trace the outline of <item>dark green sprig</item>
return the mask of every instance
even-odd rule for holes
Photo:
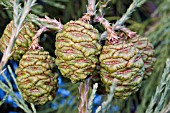
[[[89,99],[88,106],[88,113],[92,113],[93,103],[93,101],[95,97],[96,92],[98,87],[98,83],[95,83],[93,86],[92,93]]]
[[[117,26],[122,26],[125,22],[126,21],[130,18],[131,14],[135,11],[137,7],[139,7],[147,0],[133,0],[133,2],[129,7],[124,15],[113,25],[114,27]]]
[[[56,8],[65,9],[65,5],[62,4],[55,0],[43,0],[41,1],[47,4]],[[61,2],[68,2],[66,1],[62,0],[64,1]]]
[[[62,31],[63,27],[63,26],[60,21],[55,20],[57,19],[52,19],[47,16],[44,17],[46,18],[40,18],[36,15],[32,14],[28,14],[27,19],[28,20],[33,22],[39,26],[40,27],[45,27],[50,30],[54,30],[58,32]]]
[[[107,113],[109,110],[111,106],[111,103],[113,99],[115,86],[115,83],[113,83],[110,87],[110,92],[107,96],[107,100],[102,103],[102,105],[97,108],[96,113],[101,113],[99,112],[103,113]]]
[[[7,83],[8,84],[6,84],[1,81],[0,82],[0,89],[1,89],[7,94],[2,98],[4,99],[0,101],[0,105],[4,102],[7,96],[10,95],[14,101],[15,101],[18,106],[19,107],[25,111],[27,113],[32,113],[32,112],[27,105],[23,99],[22,97],[22,95],[20,99],[15,93],[11,83],[8,79],[4,73],[2,73],[2,77],[4,78]],[[14,75],[10,66],[8,66],[8,69],[12,78],[14,81],[15,84],[16,82],[16,81],[14,77]],[[33,109],[34,113],[36,113],[36,110],[34,109],[33,108],[34,108],[32,105],[32,109]],[[20,94],[21,95],[21,94],[20,90],[18,90]],[[16,85],[18,88],[17,84]]]
[[[101,14],[104,16],[108,5],[111,0],[106,0],[102,1],[100,0],[98,3],[100,15]]]
[[[166,63],[166,67],[164,69],[164,74],[163,72],[162,77],[159,85],[157,86],[155,94],[153,95],[148,108],[147,109],[145,113],[153,113],[151,112],[157,113],[161,111],[162,110],[165,98],[165,97],[167,94],[169,89],[170,83],[170,59],[167,59]],[[157,102],[158,104],[156,107],[156,108],[153,109],[153,107],[154,107]],[[161,98],[160,99],[160,100],[157,99]],[[159,100],[160,103],[158,103]]]
[[[13,2],[12,0],[13,8],[13,15],[14,25],[12,29],[11,39],[10,40],[8,45],[9,45],[6,49],[3,55],[0,65],[0,72],[1,72],[6,63],[10,57],[12,53],[11,52],[16,40],[19,33],[22,28],[21,26],[27,15],[31,9],[35,4],[36,0],[28,0],[24,2],[24,6],[23,9],[20,7],[19,0],[14,0]]]
[[[1,0],[0,3],[1,5],[5,7],[5,9],[12,9],[13,7],[12,2],[11,4],[10,0]]]
[[[167,105],[160,113],[169,113],[170,111],[170,100],[169,103]]]

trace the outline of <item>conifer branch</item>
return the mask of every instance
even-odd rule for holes
[[[117,42],[119,38],[115,32],[113,31],[111,26],[110,25],[109,21],[108,20],[104,18],[104,11],[103,11],[107,6],[110,0],[106,0],[103,2],[101,2],[99,9],[99,14],[96,15],[94,19],[94,22],[98,22],[103,25],[103,26],[106,30],[108,39],[111,43],[113,43]]]
[[[4,103],[9,94],[9,92],[4,92],[6,93],[2,100],[0,100],[0,106]]]
[[[31,106],[33,113],[37,113],[37,112],[33,103],[31,103]]]
[[[54,30],[58,32],[61,32],[63,28],[63,26],[60,21],[55,20],[57,19],[52,19],[47,16],[44,17],[46,18],[40,18],[37,16],[33,14],[28,14],[27,18],[30,22],[31,21],[36,24],[40,27],[43,28],[41,27],[45,27],[50,30]]]
[[[86,14],[81,18],[79,19],[87,23],[89,23],[89,22],[94,15],[96,15],[96,4],[95,6],[96,0],[88,0],[88,5],[86,6],[87,12],[88,13],[84,13]]]
[[[32,50],[38,49],[42,49],[42,47],[40,47],[38,41],[39,41],[38,37],[44,32],[48,30],[46,27],[41,27],[43,28],[40,28],[34,36],[33,38],[32,36],[32,43],[30,47],[28,48],[30,49],[34,49]]]
[[[119,29],[123,31],[126,31],[124,24],[126,20],[127,21],[130,17],[131,15],[136,9],[136,8],[141,6],[146,0],[133,0],[132,4],[131,4],[124,15],[114,24],[112,24],[112,30],[119,30]],[[108,36],[107,32],[103,32],[105,33],[102,33],[101,37],[102,35],[102,39],[106,39],[106,37],[108,37]],[[134,31],[133,34],[131,31],[130,36],[131,34],[132,33],[132,35],[136,35],[136,34]]]
[[[92,93],[89,100],[88,105],[88,113],[92,113],[93,103],[93,101],[95,97],[96,92],[98,87],[98,83],[95,83],[93,86]]]
[[[20,9],[20,5],[18,1],[17,0],[13,0],[15,1],[12,1],[13,5],[13,17],[14,23],[13,23],[14,25],[12,29],[12,33],[8,46],[5,51],[2,58],[0,65],[0,73],[7,62],[11,55],[12,49],[14,45],[16,40],[19,33],[22,28],[22,24],[27,15],[31,9],[31,7],[35,5],[36,0],[28,0],[24,2],[24,6],[23,9]]]
[[[160,113],[169,113],[170,111],[170,100],[169,103],[167,105]]]
[[[131,14],[135,11],[137,7],[139,7],[147,0],[133,0],[132,4],[131,4],[124,15],[112,26],[122,26],[125,22],[126,21],[130,18]]]
[[[32,113],[32,112],[29,108],[25,102],[22,97],[22,94],[21,96],[20,94],[21,98],[16,95],[11,83],[8,79],[4,73],[2,73],[2,77],[4,78],[7,83],[8,84],[6,84],[1,81],[0,82],[0,89],[2,89],[6,94],[6,95],[1,102],[2,104],[4,102],[7,96],[7,94],[11,96],[13,100],[18,106],[19,107],[24,110],[24,112],[28,113]],[[10,66],[8,66],[9,71],[11,76],[13,78],[12,76],[14,76],[12,70]],[[13,80],[15,81],[15,77]],[[18,90],[19,92],[21,91],[19,90]],[[16,85],[18,88],[17,84]]]
[[[103,102],[101,106],[98,107],[95,113],[107,113],[109,110],[111,106],[111,103],[113,99],[114,94],[115,84],[113,83],[110,87],[110,92],[107,96],[107,100]]]
[[[4,6],[6,10],[7,9],[12,9],[13,7],[11,2],[7,0],[1,0],[0,3],[0,5]]]
[[[159,85],[157,86],[155,94],[153,95],[149,105],[145,113],[150,113],[155,111],[155,113],[161,111],[162,107],[163,107],[162,105],[164,101],[165,97],[167,94],[169,89],[170,83],[170,59],[167,59],[166,63],[166,67],[164,68],[164,72],[163,72],[161,80]],[[158,103],[158,106],[157,104],[156,109],[153,109],[156,103]],[[158,101],[161,102],[159,105]],[[163,96],[163,98],[162,98],[159,97]],[[159,98],[161,99],[159,100],[158,100]]]
[[[96,13],[96,4],[95,6],[96,0],[88,0],[87,13],[85,14],[88,14],[92,16],[94,16]]]
[[[90,81],[91,78],[89,78],[86,80],[81,82],[79,88],[79,92],[80,96],[79,97],[80,101],[78,109],[79,113],[88,113],[88,95],[90,87],[90,83],[89,85]]]

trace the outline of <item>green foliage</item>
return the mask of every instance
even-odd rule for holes
[[[115,111],[115,113],[132,113],[132,111],[138,113],[144,113],[147,109],[147,111],[157,113],[161,111],[163,113],[169,109],[169,105],[170,98],[169,83],[168,79],[169,78],[165,79],[165,72],[167,78],[169,71],[164,71],[165,64],[166,60],[170,55],[170,16],[170,0],[149,0],[145,4],[135,10],[130,19],[125,22],[125,25],[132,30],[138,33],[147,37],[154,46],[157,60],[155,64],[153,73],[149,79],[144,81],[139,91],[126,100],[114,99],[111,104],[113,106],[118,106],[120,111]],[[6,75],[2,74],[8,84],[4,84],[1,80],[0,83],[0,88],[4,90],[6,94],[1,102],[0,100],[0,105],[4,104],[4,102],[8,95],[10,95],[20,108],[26,112],[51,113],[77,113],[78,101],[78,95],[79,97],[78,88],[78,84],[74,84],[70,83],[68,79],[63,78],[63,81],[68,83],[60,87],[66,89],[70,91],[70,96],[67,97],[65,102],[61,105],[59,104],[62,97],[62,95],[57,95],[53,101],[48,103],[43,106],[35,106],[31,105],[31,109],[29,109],[28,105],[21,99],[16,96],[13,90],[12,85],[5,76]],[[38,16],[42,17],[46,15],[53,18],[60,19],[62,23],[66,23],[66,22],[80,18],[86,12],[86,8],[87,0],[38,0],[37,5],[33,7],[31,13],[35,14]],[[121,17],[126,11],[133,0],[111,0],[108,5],[108,8],[105,13],[105,17],[112,23],[114,23],[121,18]],[[6,25],[12,18],[12,8],[10,0],[1,0],[0,11],[0,34],[1,36]],[[54,44],[55,40],[55,32],[48,32],[41,36],[41,44],[45,49],[49,51],[53,57],[55,48]],[[59,105],[57,109],[51,108],[51,104]],[[7,68],[10,72],[15,82],[14,76],[10,67]],[[74,98],[71,105],[67,103],[72,99],[73,96]],[[99,28],[99,31],[103,31],[105,30],[101,27],[96,26]],[[104,100],[107,96],[102,96]],[[21,6],[23,6],[23,0]]]
[[[26,104],[22,97],[20,98],[18,98],[14,91],[14,90],[11,83],[10,82],[4,73],[1,74],[3,75],[0,75],[1,76],[3,76],[3,77],[7,83],[8,84],[4,84],[1,80],[0,83],[0,87],[6,94],[3,100],[1,102],[0,100],[0,105],[2,105],[5,100],[8,94],[9,95],[10,95],[14,101],[15,101],[18,106],[26,112],[28,113],[32,113],[31,108],[30,110],[27,104]],[[13,79],[15,84],[17,85],[17,83],[11,68],[12,67],[8,66],[8,69],[12,78]],[[19,88],[17,88],[20,94],[22,93],[20,91]],[[35,109],[33,105],[32,108],[33,109]]]
[[[167,59],[166,63],[166,67],[164,69],[164,73],[162,75],[160,82],[161,83],[157,86],[156,91],[154,95],[153,97],[152,95],[152,98],[148,107],[146,111],[146,113],[150,113],[152,112],[157,113],[161,111],[166,104],[165,100],[167,97],[168,92],[170,85],[170,59]],[[156,107],[154,107],[156,103],[157,103]]]
[[[122,108],[121,112],[127,113],[127,111],[130,113],[131,111],[132,110],[136,110],[132,107],[134,104],[137,105],[137,109],[136,112],[139,113],[144,113],[144,112],[147,108],[151,98],[154,94],[156,89],[156,87],[159,83],[163,85],[165,83],[160,83],[161,79],[161,75],[162,75],[165,64],[166,59],[170,56],[170,51],[169,43],[170,45],[170,40],[169,35],[170,37],[169,21],[169,17],[166,15],[169,15],[170,12],[167,9],[163,11],[163,9],[167,8],[166,6],[170,5],[168,1],[164,1],[159,5],[158,9],[154,12],[152,13],[156,16],[152,17],[151,17],[141,23],[135,22],[129,22],[131,25],[129,27],[134,30],[139,32],[149,38],[150,42],[154,45],[155,51],[156,56],[157,60],[155,64],[153,73],[149,79],[143,82],[143,84],[139,92],[135,95],[134,95],[125,102],[120,100],[115,101],[115,105],[116,104],[120,105],[120,108]],[[168,104],[166,103],[170,100],[170,96],[168,95],[164,95],[162,91],[161,93],[161,96],[165,96],[166,100],[163,100],[166,102],[163,104]],[[169,90],[165,93],[168,94]],[[159,98],[161,98],[160,95]],[[165,4],[167,5],[162,5]]]

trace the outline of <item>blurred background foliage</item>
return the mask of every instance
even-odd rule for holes
[[[157,60],[155,64],[153,73],[150,78],[144,81],[140,90],[129,98],[125,100],[114,99],[112,105],[110,113],[144,113],[148,106],[150,102],[152,95],[154,95],[157,86],[160,82],[161,77],[165,64],[166,59],[170,56],[170,0],[147,0],[147,2],[140,7],[134,12],[129,20],[125,24],[127,27],[141,35],[148,37],[150,41],[154,46]],[[86,12],[86,8],[87,0],[37,0],[37,5],[33,7],[31,13],[35,14],[41,17],[48,16],[51,18],[55,18],[63,23],[63,24],[71,20],[75,20],[79,18]],[[53,112],[62,113],[77,113],[78,95],[78,84],[73,84],[69,82],[69,80],[60,76],[59,79],[59,89],[56,98],[52,101],[43,106],[36,106],[38,113],[55,113]],[[112,23],[116,22],[126,11],[129,6],[133,0],[111,0],[109,3],[108,8],[105,13],[105,18],[109,20]],[[56,32],[46,32],[41,36],[41,40],[40,44],[54,56],[55,44],[54,45]],[[7,9],[2,5],[0,5],[0,36],[2,35],[3,31],[12,18],[12,14],[11,9]],[[7,97],[7,101],[0,106],[0,111],[3,111],[3,113],[7,113],[11,111],[16,112],[24,112],[18,108],[16,104],[14,103],[10,97]],[[94,101],[94,109],[101,104],[101,101],[107,97],[103,95],[97,95]],[[9,64],[14,72],[15,68],[17,67],[18,63],[10,60]],[[105,30],[97,24],[93,25],[98,28],[101,33]],[[166,103],[170,102],[170,95],[166,95]],[[0,89],[0,99],[2,101],[3,93]],[[6,2],[9,0],[0,0],[0,2]],[[1,52],[0,56],[2,56]]]

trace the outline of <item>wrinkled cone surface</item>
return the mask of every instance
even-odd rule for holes
[[[34,24],[30,22],[25,21],[22,26],[22,28],[16,40],[16,42],[14,46],[12,51],[13,53],[13,55],[9,58],[17,61],[19,61],[22,57],[22,55],[26,53],[32,42],[32,38],[30,38],[34,36],[36,32],[36,28]],[[0,39],[0,50],[4,53],[5,50],[9,44],[12,33],[13,21],[11,21],[6,27],[1,38]]]
[[[84,22],[80,20],[76,20],[78,21],[71,21],[64,25],[63,31],[62,32],[57,34],[56,37],[56,44],[55,42],[56,50],[55,52],[56,56],[56,63],[61,72],[63,76],[68,78],[74,83],[86,79],[89,74],[94,71],[95,66],[96,68],[96,64],[98,61],[97,55],[99,55],[100,54],[101,46],[98,42],[99,36],[99,32],[91,25]]]
[[[18,85],[21,90],[24,100],[25,100],[30,103],[33,103],[37,105],[42,105],[49,101],[51,101],[55,96],[56,90],[58,89],[57,82],[57,74],[55,71],[55,59],[49,55],[49,52],[42,50],[30,50],[24,54],[22,58],[19,63],[19,67],[17,69],[15,73],[17,74],[17,78],[16,78]]]
[[[115,83],[117,84],[115,88],[114,95],[114,97],[119,98],[125,99],[126,98],[138,90],[141,84],[141,82],[143,78],[144,68],[143,66],[144,64],[138,49],[135,47],[133,43],[127,42],[125,38],[123,37],[121,37],[119,41],[117,43],[113,44],[112,44],[107,41],[106,40],[106,44],[103,47],[103,49],[99,59],[101,68],[100,71],[101,80],[104,84],[106,88],[106,90],[108,93],[110,88],[109,86],[113,84],[111,83]]]

